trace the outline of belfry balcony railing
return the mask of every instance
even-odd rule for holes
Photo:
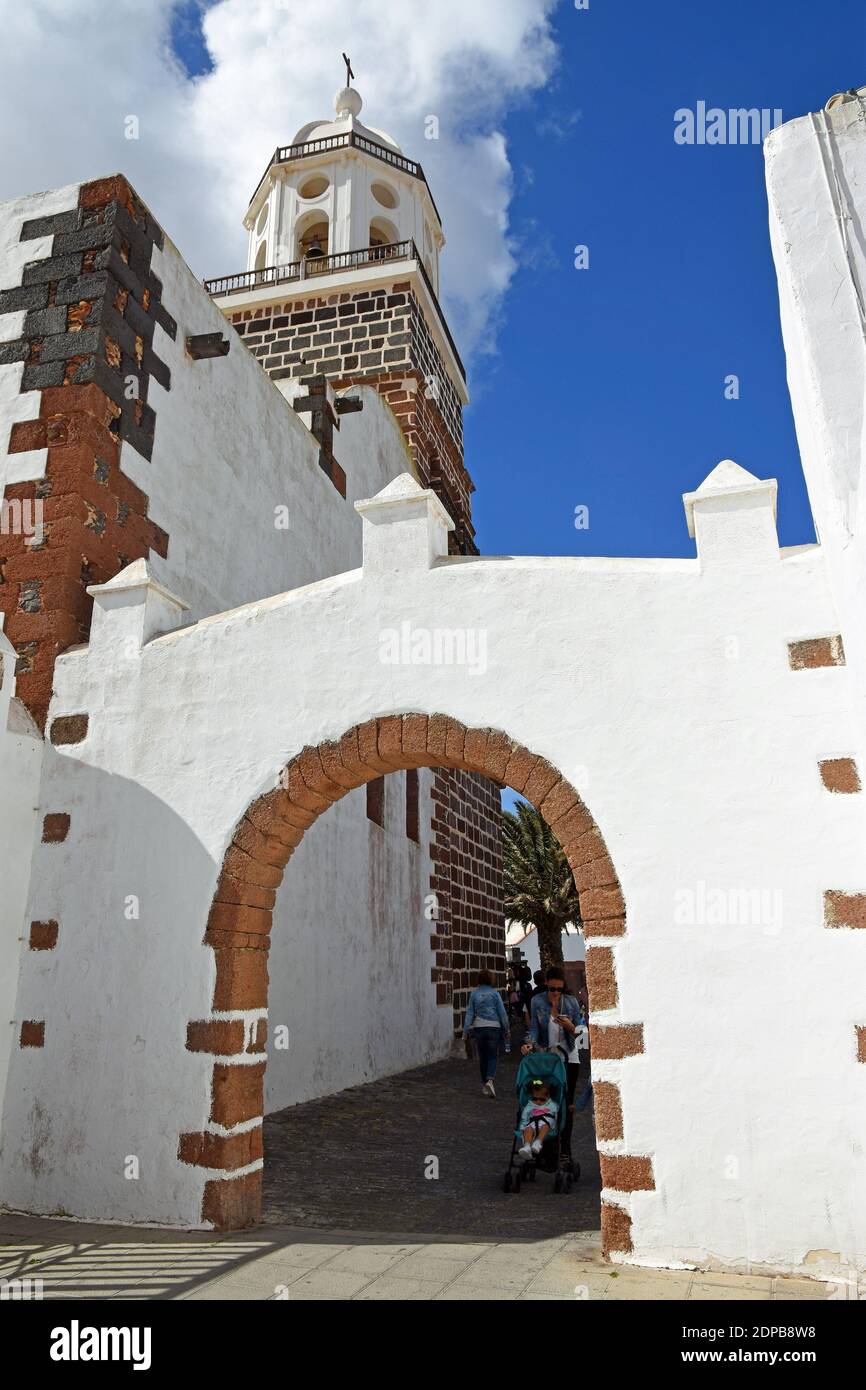
[[[392,261],[415,260],[438,316],[440,324],[465,381],[465,370],[418,248],[412,238],[404,241],[315,257],[217,278],[204,280],[204,287],[211,296],[216,298],[238,293],[293,283],[303,283],[307,280],[367,267],[377,267]]]
[[[423,182],[426,186],[438,218],[439,214],[421,165],[389,147],[352,131],[343,134],[325,137],[286,147],[277,147],[251,199],[251,204],[255,199],[263,182],[274,165],[325,154],[345,148],[353,147]]]

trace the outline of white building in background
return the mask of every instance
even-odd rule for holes
[[[523,923],[513,921],[506,919],[506,953],[511,960],[513,950],[518,949],[534,973],[540,969],[540,955],[536,929]],[[586,948],[583,934],[579,928],[568,926],[562,933],[563,960],[567,962],[586,963]]]

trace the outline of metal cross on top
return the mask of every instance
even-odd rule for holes
[[[347,69],[346,79],[346,85],[349,86],[355,75],[352,69],[350,60],[344,52],[342,57]]]

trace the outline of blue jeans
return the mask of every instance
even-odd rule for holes
[[[500,1032],[499,1028],[481,1027],[475,1027],[471,1031],[477,1046],[482,1083],[491,1080],[495,1077],[497,1067]]]

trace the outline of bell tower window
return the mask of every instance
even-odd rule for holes
[[[328,178],[324,174],[316,173],[305,179],[298,189],[299,197],[304,200],[316,199],[322,196],[330,186]]]
[[[396,228],[388,220],[377,218],[370,223],[369,234],[369,247],[374,248],[384,248],[397,242],[399,238]]]
[[[317,259],[328,255],[329,231],[329,224],[327,218],[320,212],[309,214],[298,223],[298,258],[307,261]]]
[[[371,192],[374,199],[381,206],[389,209],[393,209],[397,207],[399,200],[397,192],[389,185],[382,182],[376,182],[371,185]]]

